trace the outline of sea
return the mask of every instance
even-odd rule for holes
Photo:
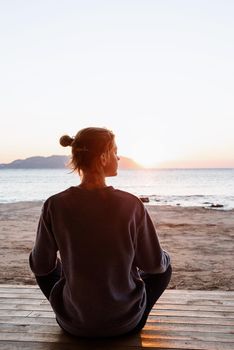
[[[119,170],[118,175],[114,177],[107,178],[107,184],[119,189],[129,192],[137,196],[148,199],[150,205],[164,205],[181,206],[186,207],[191,206],[204,207],[210,209],[227,210],[234,209],[234,169],[146,169],[142,170]],[[79,184],[79,176],[66,169],[0,169],[0,203],[11,203],[25,201],[44,201],[50,196],[63,190],[71,186],[75,186]]]

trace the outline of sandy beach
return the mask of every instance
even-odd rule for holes
[[[180,289],[190,289],[211,290],[215,289],[226,290],[234,290],[234,263],[233,259],[234,245],[234,210],[229,211],[215,210],[193,207],[186,208],[167,206],[147,206],[148,210],[155,225],[162,247],[170,253],[172,259],[173,271],[173,276],[169,288]],[[42,202],[18,202],[20,203],[0,204],[0,256],[1,262],[0,279],[0,283],[15,284],[36,284],[28,265],[28,257],[33,245],[38,221],[41,209]]]

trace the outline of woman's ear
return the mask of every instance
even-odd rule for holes
[[[107,162],[107,153],[105,152],[106,153],[102,153],[100,157],[101,164],[104,168],[106,166]]]

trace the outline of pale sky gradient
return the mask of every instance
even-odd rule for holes
[[[104,126],[115,131],[120,154],[134,158],[138,162],[148,165],[184,167],[234,167],[234,1],[220,0],[82,0],[0,0],[0,114],[1,118],[0,141],[0,163],[36,155],[68,154],[69,150],[60,148],[58,138],[65,133],[73,135],[83,126]]]

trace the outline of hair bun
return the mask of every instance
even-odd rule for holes
[[[74,141],[74,139],[67,135],[63,135],[60,139],[59,141],[61,146],[65,147],[70,146],[71,146],[73,141]]]

